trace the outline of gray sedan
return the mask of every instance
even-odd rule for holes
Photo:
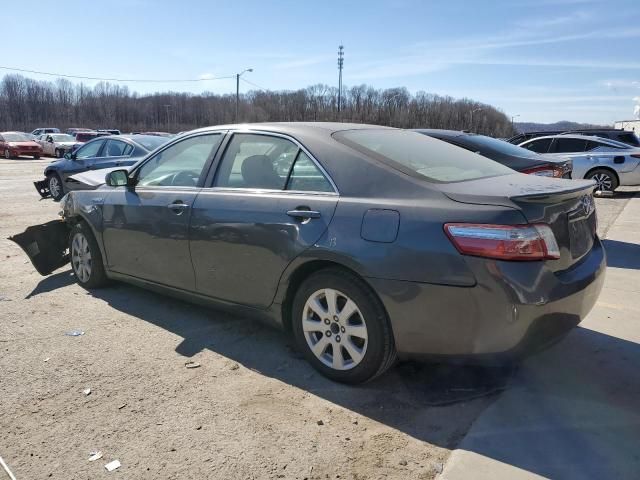
[[[399,358],[460,358],[473,361],[502,361],[534,352],[561,338],[589,312],[598,297],[604,279],[605,253],[596,232],[592,182],[553,179],[521,174],[479,155],[415,132],[356,124],[286,123],[212,127],[186,133],[150,154],[131,169],[110,171],[97,190],[71,192],[62,200],[63,220],[29,228],[12,239],[23,247],[40,273],[47,274],[70,261],[78,284],[93,290],[114,279],[262,317],[290,332],[309,362],[330,379],[356,384],[379,376]]]

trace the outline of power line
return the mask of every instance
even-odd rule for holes
[[[257,88],[261,90],[268,90],[267,88],[261,87],[261,86],[254,83],[241,77],[240,79],[244,82]]]
[[[129,82],[152,83],[173,83],[196,82],[200,82],[233,78],[235,75],[212,77],[193,79],[175,79],[171,80],[145,79],[126,79],[112,78],[96,77],[76,75],[69,75],[57,73],[47,72],[25,69],[16,68],[12,67],[0,66],[0,69],[28,73],[52,76],[85,80],[111,81],[114,82]]]

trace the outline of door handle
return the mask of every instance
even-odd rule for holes
[[[307,209],[298,208],[298,209],[291,210],[287,211],[287,215],[294,218],[305,219],[320,218],[321,215],[319,211],[315,211]]]
[[[178,201],[167,205],[167,208],[171,209],[174,213],[179,214],[180,214],[185,210],[189,208],[189,205],[180,201]]]

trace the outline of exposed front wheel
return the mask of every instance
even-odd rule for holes
[[[71,233],[69,247],[72,269],[78,283],[86,289],[97,288],[104,286],[108,281],[104,269],[101,253],[93,235],[88,226],[82,222],[73,226]]]
[[[395,346],[391,329],[387,315],[379,299],[361,279],[351,273],[337,269],[327,269],[314,274],[301,284],[295,297],[292,312],[292,329],[299,347],[313,367],[332,380],[352,384],[364,382],[384,373],[395,362],[396,356]]]
[[[50,193],[52,197],[55,201],[59,201],[64,195],[64,191],[62,182],[60,178],[57,173],[53,173],[48,176],[48,186]]]
[[[587,174],[585,178],[594,180],[596,183],[596,190],[603,191],[609,191],[613,192],[619,186],[617,178],[614,173],[607,169],[595,169]]]

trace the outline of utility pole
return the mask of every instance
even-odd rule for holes
[[[169,109],[173,106],[169,104],[166,104],[162,106],[164,106],[166,110],[166,124],[167,132],[169,132],[170,128]]]
[[[470,129],[472,132],[473,128],[473,116],[474,112],[477,112],[482,111],[482,108],[475,108],[470,111]]]
[[[236,74],[236,95],[235,116],[235,122],[238,123],[239,119],[239,83],[241,75],[247,72],[253,72],[253,71],[252,67],[241,72]]]
[[[338,59],[339,81],[338,104],[338,110],[339,116],[341,112],[342,94],[342,73],[344,61],[344,46],[339,44],[338,55]]]
[[[514,119],[518,117],[520,117],[519,113],[518,115],[511,116],[511,122],[512,130],[516,130],[514,128]]]

